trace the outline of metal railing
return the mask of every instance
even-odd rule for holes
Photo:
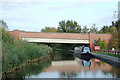
[[[108,50],[97,50],[93,52],[104,53],[111,54],[120,55],[120,51],[116,51]]]

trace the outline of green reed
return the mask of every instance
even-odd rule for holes
[[[8,32],[3,29],[2,30],[2,71],[5,72],[12,68],[13,68],[20,65],[21,64],[25,63],[26,62],[28,61],[26,60],[32,60],[34,59],[43,57],[50,53],[51,53],[52,50],[49,46],[41,44],[38,45],[34,43],[29,43],[26,41],[19,40],[15,40],[14,38],[10,36]]]

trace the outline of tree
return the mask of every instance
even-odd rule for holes
[[[119,28],[120,20],[113,22],[112,20],[112,26],[115,26],[118,31]]]
[[[111,49],[112,48],[118,49],[118,33],[117,32],[112,34],[112,39],[109,44],[109,48]]]
[[[116,28],[117,27],[111,26],[110,26],[108,30],[107,29],[106,33],[114,34],[112,33],[117,33],[118,32]]]
[[[5,20],[0,20],[0,28],[2,28],[6,30],[8,30],[8,27],[6,22],[3,21]]]
[[[41,32],[58,32],[58,29],[57,29],[53,27],[45,27],[45,29],[42,29]]]
[[[101,46],[99,47],[103,50],[106,50],[107,49],[107,45],[108,45],[106,40],[102,40],[102,42],[100,38],[95,42],[95,46]]]
[[[59,25],[58,30],[61,32],[66,32],[66,25],[65,20],[60,22],[59,21]]]
[[[6,30],[3,28],[1,29],[0,30],[2,33],[2,41],[3,41],[7,43],[13,43],[14,39],[15,38],[11,37],[8,31],[4,31]]]
[[[106,40],[102,40],[101,45],[101,49],[106,50],[107,48],[107,41]]]
[[[91,27],[89,33],[98,33],[98,28],[94,26],[96,26],[96,24],[93,24],[93,27]]]
[[[62,21],[60,21],[59,24],[58,31],[60,32],[73,33],[81,33],[81,27],[76,21],[70,20],[72,21],[68,20],[66,21],[64,20]]]
[[[95,46],[100,46],[101,39],[100,38],[95,42]]]
[[[81,26],[77,26],[76,33],[82,33],[82,31]]]
[[[90,30],[86,27],[88,26],[83,26],[82,34],[83,33],[88,33],[89,31]]]
[[[119,20],[115,22],[112,21],[111,24],[113,24],[108,27],[107,25],[102,27],[102,29],[98,32],[101,33],[110,33],[111,34],[115,32],[113,31],[117,32],[119,30],[120,24],[120,20]]]
[[[119,26],[118,33],[118,47],[120,50],[120,28]],[[120,24],[119,25],[120,27]]]
[[[103,26],[101,30],[100,29],[99,33],[107,33],[107,32],[109,28],[107,25],[105,26]]]

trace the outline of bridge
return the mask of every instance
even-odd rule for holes
[[[16,39],[20,39],[25,40],[29,42],[38,43],[67,43],[74,44],[72,43],[77,44],[87,44],[92,46],[90,47],[94,46],[94,42],[99,38],[101,38],[102,41],[103,39],[107,41],[108,42],[112,39],[112,35],[110,34],[101,34],[91,33],[87,34],[73,33],[48,33],[34,32],[28,32],[16,30],[12,31],[9,31],[10,35],[16,38]]]

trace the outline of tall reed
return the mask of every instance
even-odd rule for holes
[[[8,32],[3,29],[2,30],[2,71],[4,72],[10,69],[11,68],[16,67],[14,66],[19,66],[19,65],[24,63],[28,61],[26,60],[30,60],[38,58],[43,57],[50,53],[52,50],[49,46],[41,44],[38,45],[34,43],[29,43],[25,41],[20,40],[16,40],[12,37],[10,36]]]

